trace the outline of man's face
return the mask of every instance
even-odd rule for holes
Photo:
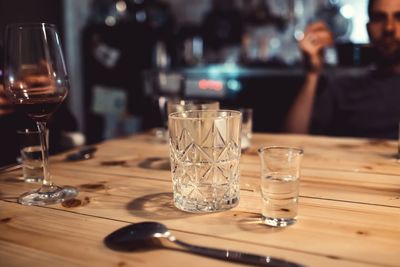
[[[400,58],[400,0],[376,0],[372,7],[370,17],[370,21],[367,26],[368,31],[371,41],[376,48],[381,60],[391,64],[399,62]]]

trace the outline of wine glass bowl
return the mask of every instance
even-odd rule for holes
[[[31,24],[15,24],[7,26],[6,31],[5,78],[6,92],[17,107],[19,107],[29,116],[36,121],[46,121],[62,102],[65,98],[68,92],[69,82],[68,76],[63,57],[57,32],[54,25],[41,23],[35,23]]]
[[[5,53],[5,69],[4,76],[5,92],[16,108],[25,113],[36,122],[41,135],[41,142],[44,177],[41,188],[37,190],[23,194],[18,200],[21,204],[32,205],[44,205],[58,203],[76,196],[79,191],[72,187],[60,187],[53,184],[48,168],[48,145],[46,136],[48,120],[67,96],[69,87],[69,80],[57,31],[54,25],[43,23],[31,23],[29,24],[14,24],[6,26]]]

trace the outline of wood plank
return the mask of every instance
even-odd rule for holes
[[[58,261],[63,261],[62,266],[128,266],[137,264],[147,266],[191,264],[218,266],[222,263],[185,254],[176,256],[170,251],[155,251],[136,254],[114,253],[101,246],[101,239],[109,232],[129,222],[155,220],[165,223],[180,237],[197,244],[211,244],[254,252],[265,253],[291,259],[313,266],[397,266],[400,261],[400,165],[394,157],[397,150],[397,141],[318,137],[295,135],[279,135],[255,134],[254,145],[241,157],[241,200],[237,207],[229,211],[211,214],[193,214],[181,212],[174,207],[172,201],[171,175],[168,166],[168,145],[157,142],[147,133],[122,139],[108,141],[98,145],[99,150],[94,159],[80,162],[64,162],[65,154],[51,158],[51,171],[57,184],[77,185],[81,190],[77,200],[68,204],[45,207],[26,207],[12,203],[19,194],[37,186],[17,181],[18,172],[0,174],[0,200],[0,223],[0,258],[7,258],[7,266],[20,266],[46,258],[44,266],[54,265]],[[299,217],[296,225],[283,229],[276,229],[260,224],[261,199],[259,189],[259,160],[255,149],[264,145],[286,145],[303,147],[306,152],[303,163],[300,193]],[[119,161],[124,164],[109,166],[112,161]]]
[[[224,262],[172,250],[159,250],[130,253],[113,252],[103,245],[103,238],[108,234],[118,228],[127,225],[127,222],[121,222],[88,216],[41,207],[28,207],[16,204],[0,201],[0,256],[2,266],[32,266],[32,263],[40,263],[41,267],[54,266],[165,266],[235,266]],[[224,249],[238,250],[290,259],[309,266],[336,266],[340,265],[357,267],[366,266],[373,266],[369,263],[353,261],[331,256],[327,257],[316,253],[309,254],[296,250],[290,250],[273,246],[269,247],[250,242],[239,242],[229,239],[221,239],[209,236],[199,235],[173,229],[173,234],[185,241],[200,245],[211,245]],[[252,231],[261,231],[257,228]]]
[[[303,168],[334,170],[353,172],[377,173],[397,175],[400,173],[400,163],[397,159],[397,141],[323,137],[319,137],[302,135],[287,135],[283,134],[277,135],[259,134],[255,134],[252,147],[242,155],[241,162],[248,164],[254,164],[259,165],[259,159],[257,155],[257,148],[264,146],[277,145],[302,147],[305,151],[303,163]],[[168,145],[160,142],[150,136],[142,134],[126,138],[107,141],[98,145],[99,150],[93,160],[79,162],[74,164],[85,166],[98,166],[102,162],[116,161],[125,160],[128,166],[133,161],[158,158],[163,159],[169,156]],[[56,162],[61,162],[65,157],[65,153],[53,159]]]
[[[338,171],[314,170],[304,169],[300,185],[300,195],[304,197],[337,200],[341,200],[351,202],[400,207],[400,180],[398,176],[389,175],[350,173]],[[150,170],[138,167],[125,167],[117,166],[109,167],[99,166],[90,168],[82,166],[76,167],[60,165],[52,172],[56,184],[65,185],[71,185],[83,187],[104,187],[105,183],[118,181],[131,178],[140,177],[155,180],[160,180],[168,183],[167,188],[172,191],[171,175],[169,171]],[[4,181],[3,189],[9,184],[15,184],[17,191],[13,191],[12,187],[6,190],[0,190],[0,198],[2,191],[9,192],[7,196],[4,192],[2,197],[14,197],[24,192],[35,189],[38,186],[21,183],[14,179],[18,172],[14,172],[3,175],[0,175],[0,184]],[[241,184],[241,190],[246,191],[259,192],[260,176],[259,171],[250,170],[252,171],[242,171]]]
[[[305,197],[323,198],[392,206],[400,206],[400,180],[399,176],[400,170],[400,164],[390,156],[392,152],[397,146],[397,142],[344,138],[314,137],[298,135],[264,135],[255,134],[255,146],[278,144],[305,147],[306,155],[304,159],[301,189],[301,195]],[[152,179],[163,179],[167,181],[171,179],[168,169],[168,146],[155,140],[147,135],[139,135],[128,138],[108,141],[99,145],[99,152],[93,160],[76,163],[67,163],[60,161],[63,156],[55,160],[54,164],[56,168],[67,168],[71,166],[79,172],[101,172],[111,174],[146,177]],[[242,181],[241,185],[244,190],[258,190],[259,164],[258,157],[251,151],[242,155],[241,162]],[[111,160],[123,160],[125,164],[118,166],[104,166],[100,163]],[[253,181],[246,178],[253,178],[257,180]]]
[[[397,175],[356,172],[351,172],[336,170],[327,170],[303,168],[301,182],[301,195],[307,197],[315,197],[383,205],[394,206],[400,206],[400,177]],[[101,166],[103,165],[89,166],[60,164],[56,167],[59,169],[75,171],[79,175],[86,175],[83,173],[100,173],[130,177],[142,177],[159,180],[171,181],[171,175],[168,169],[168,162],[165,158],[153,161],[154,169],[150,166],[142,166],[143,159],[138,157],[127,165],[119,166]],[[241,162],[241,188],[244,190],[259,190],[260,175],[259,166],[258,167]],[[161,165],[163,170],[157,170]]]
[[[145,220],[154,220],[166,223],[173,229],[209,236],[214,236],[239,242],[250,242],[259,245],[299,251],[310,254],[315,253],[328,257],[339,258],[357,262],[367,262],[371,264],[385,264],[389,266],[395,266],[400,259],[400,228],[398,224],[400,220],[400,208],[360,204],[348,202],[309,198],[301,197],[299,208],[299,220],[297,224],[284,230],[266,227],[259,223],[261,201],[258,192],[242,191],[241,201],[238,207],[230,211],[213,214],[196,215],[182,212],[173,207],[169,181],[157,180],[151,180],[141,178],[117,179],[113,181],[109,174],[93,174],[90,179],[104,181],[110,179],[101,190],[89,190],[81,192],[79,198],[83,205],[69,208],[54,206],[54,208],[74,211],[76,213],[125,221],[137,222]],[[71,172],[58,170],[57,175],[68,177]],[[372,253],[380,257],[364,260]],[[295,240],[302,240],[301,249]]]

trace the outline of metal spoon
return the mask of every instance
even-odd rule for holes
[[[161,241],[163,239],[169,241],[191,253],[227,261],[236,262],[260,266],[295,267],[299,267],[304,266],[299,264],[268,256],[264,256],[235,251],[233,251],[192,245],[176,239],[169,231],[165,225],[155,222],[143,222],[126,226],[115,231],[109,235],[104,239],[104,243],[111,249],[119,251],[134,251],[155,248],[163,248]]]
[[[76,161],[89,159],[93,157],[93,155],[97,150],[97,148],[93,146],[85,146],[87,147],[83,147],[77,151],[71,153],[66,156],[66,160],[69,161]],[[4,173],[16,170],[22,168],[22,158],[17,161],[21,163],[19,164],[12,164],[0,167],[0,173]]]
[[[69,161],[76,161],[89,159],[93,157],[93,155],[97,150],[97,148],[93,146],[87,146],[81,148],[77,151],[69,154],[66,156],[66,160]]]

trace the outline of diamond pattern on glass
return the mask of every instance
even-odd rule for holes
[[[170,143],[171,167],[173,179],[175,204],[182,209],[190,211],[214,211],[228,208],[236,205],[239,199],[239,180],[240,172],[239,168],[240,148],[239,134],[234,135],[229,133],[229,126],[226,122],[222,124],[219,119],[218,124],[215,122],[209,124],[209,129],[205,129],[203,124],[201,130],[189,124],[182,127],[177,127],[177,125],[170,125]]]

